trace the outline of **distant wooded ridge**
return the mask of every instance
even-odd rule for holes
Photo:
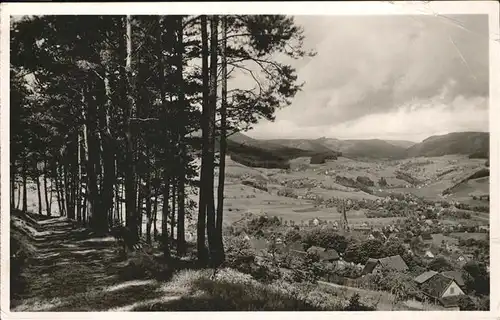
[[[287,168],[289,160],[300,157],[311,157],[315,159],[314,163],[321,163],[328,159],[335,159],[339,156],[351,158],[386,159],[392,160],[424,156],[431,157],[458,154],[467,155],[471,158],[489,159],[489,132],[456,132],[443,135],[432,136],[419,143],[401,140],[383,140],[379,139],[355,140],[343,140],[331,138],[307,139],[255,139],[238,132],[228,138],[228,154],[236,161],[245,165],[260,167]]]

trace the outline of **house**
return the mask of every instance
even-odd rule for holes
[[[459,285],[462,289],[465,285],[465,283],[462,272],[456,271],[446,271],[441,273],[443,274],[443,275],[453,279],[457,283],[458,287]]]
[[[368,237],[369,240],[380,239],[378,240],[386,241],[387,239],[387,238],[383,232],[382,232],[378,229],[374,229],[370,234]]]
[[[414,278],[414,281],[419,285],[423,284],[424,283],[432,277],[437,274],[439,273],[435,271],[427,271]]]
[[[322,261],[331,262],[339,260],[339,255],[337,251],[333,249],[326,249],[321,247],[311,246],[307,251],[307,253],[314,253],[318,255],[321,262]]]
[[[430,250],[426,250],[424,254],[424,257],[427,258],[431,259],[435,257],[435,254]]]
[[[484,226],[479,226],[478,229],[479,232],[489,232],[490,230],[489,226],[488,226],[482,225]]]
[[[473,255],[469,254],[452,254],[452,258],[461,266],[463,266],[468,262],[472,261],[474,259]]]
[[[446,307],[452,308],[456,307],[447,302],[454,301],[449,297],[454,297],[462,295],[466,295],[454,279],[437,272],[433,271],[427,271],[415,278],[415,282],[417,282],[419,288],[422,293],[435,301],[440,303]]]
[[[398,255],[394,256],[377,259],[369,258],[365,265],[364,270],[363,268],[362,275],[367,274],[380,272],[382,270],[392,270],[402,272],[408,271],[408,267],[402,258]]]

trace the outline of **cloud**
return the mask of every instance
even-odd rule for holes
[[[447,17],[421,16],[297,16],[296,21],[304,27],[306,34],[306,46],[313,48],[318,52],[317,56],[297,66],[300,81],[306,82],[302,92],[298,93],[291,106],[277,112],[276,130],[267,124],[258,125],[251,135],[260,136],[265,132],[271,137],[293,129],[287,135],[297,136],[299,132],[314,137],[325,136],[366,136],[379,137],[379,131],[373,129],[372,120],[391,122],[391,135],[406,134],[418,136],[418,132],[431,131],[438,125],[444,130],[453,130],[484,127],[488,123],[487,106],[489,69],[488,58],[489,37],[487,16],[469,15]],[[404,126],[395,124],[396,119],[412,124],[414,128],[411,132]],[[421,122],[410,121],[418,116]],[[475,113],[467,116],[466,111]],[[414,109],[408,111],[408,106]]]
[[[445,134],[450,132],[465,131],[488,131],[488,119],[487,98],[481,97],[467,97],[460,95],[450,102],[444,102],[441,94],[430,99],[434,102],[427,102],[420,100],[414,100],[407,103],[395,110],[383,113],[377,113],[369,114],[353,120],[331,125],[301,126],[289,120],[278,120],[274,123],[262,122],[259,126],[251,135],[257,138],[268,138],[272,136],[276,138],[305,138],[334,137],[342,139],[400,139],[418,142],[432,135]]]

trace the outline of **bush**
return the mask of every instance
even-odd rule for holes
[[[259,232],[271,227],[278,227],[282,225],[282,221],[276,216],[270,217],[263,215],[258,217],[254,218],[248,222],[248,232],[253,233]]]
[[[488,159],[489,157],[489,155],[487,151],[478,151],[469,155],[469,159]]]
[[[406,173],[399,171],[397,171],[396,174],[396,178],[404,181],[412,185],[416,185],[420,183],[419,180]]]
[[[290,165],[289,161],[285,159],[263,159],[253,158],[247,155],[242,155],[231,153],[230,158],[234,161],[246,166],[251,167],[258,167],[272,169],[289,169]]]
[[[384,187],[386,187],[388,184],[385,178],[383,177],[381,177],[378,182],[379,186]]]
[[[471,311],[479,309],[469,296],[465,295],[458,297],[458,304],[460,311]]]
[[[215,281],[207,279],[200,279],[195,284],[196,288],[204,292],[206,297],[203,302],[199,300],[193,301],[187,297],[183,302],[182,307],[177,309],[178,310],[234,311],[318,311],[323,310],[295,296],[287,294],[263,285],[251,284],[237,284],[224,281]]]
[[[312,246],[316,246],[335,249],[337,252],[342,253],[346,250],[348,243],[346,237],[337,233],[331,228],[315,228],[306,231],[301,234],[302,241],[306,246],[308,248]]]
[[[488,271],[487,273],[486,264],[481,262],[471,261],[466,264],[463,268],[464,272],[464,279],[466,287],[469,292],[473,292],[479,295],[489,295],[490,291],[490,277]]]
[[[292,230],[288,230],[284,237],[286,243],[291,243],[299,241],[302,239],[301,233],[298,230],[294,229],[290,229]]]
[[[250,186],[257,189],[267,192],[268,190],[268,189],[265,182],[261,182],[247,179],[248,180],[243,180],[242,183],[244,185]]]
[[[476,179],[485,177],[489,177],[490,176],[490,172],[488,168],[484,168],[476,172],[467,178],[467,180]]]
[[[267,284],[271,283],[276,280],[281,278],[281,273],[279,269],[279,268],[274,267],[266,265],[255,265],[257,266],[253,267],[250,273],[254,279],[260,282]]]
[[[369,178],[364,176],[358,176],[356,180],[358,182],[366,186],[374,186],[374,182]]]
[[[14,299],[18,298],[18,295],[23,292],[26,286],[26,280],[22,273],[25,266],[30,256],[27,250],[16,237],[11,237],[10,246],[10,282],[11,294]]]
[[[280,189],[277,193],[278,196],[280,196],[292,198],[298,198],[298,196],[293,189],[289,188],[283,188],[285,189]]]
[[[362,304],[360,301],[360,295],[357,293],[352,296],[351,297],[348,304],[344,309],[344,311],[372,311],[377,310],[373,307],[367,306]]]
[[[441,256],[435,258],[429,263],[428,268],[430,270],[441,272],[453,270],[453,266],[451,264],[445,257]]]
[[[321,154],[313,155],[310,159],[310,164],[322,164],[326,162],[328,160],[337,160],[338,158],[336,153],[323,153],[325,154]]]
[[[134,254],[129,260],[125,267],[120,271],[119,276],[120,279],[125,280],[148,279],[153,278],[164,280],[170,279],[173,273],[173,268],[163,263],[158,262],[155,257],[151,255],[144,252],[139,251]]]

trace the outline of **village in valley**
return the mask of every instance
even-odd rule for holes
[[[1,276],[10,276],[10,310],[14,312],[180,311],[490,311],[490,162],[488,40],[476,34],[488,33],[488,15],[457,15],[455,25],[433,15],[315,16],[258,15],[30,15],[11,17],[10,62],[10,195],[10,269]]]
[[[474,309],[481,303],[475,293],[484,289],[488,292],[486,279],[489,273],[489,195],[484,187],[472,190],[471,186],[478,182],[484,186],[485,160],[470,159],[466,156],[444,156],[433,158],[403,160],[393,175],[380,176],[376,183],[366,176],[375,174],[371,162],[339,158],[320,164],[307,164],[307,159],[292,160],[291,169],[246,168],[228,159],[228,180],[237,182],[238,177],[246,192],[228,199],[228,216],[242,215],[228,227],[227,233],[246,245],[248,254],[254,255],[259,264],[275,270],[282,277],[293,279],[313,279],[325,287],[343,288],[360,293],[363,301],[377,300],[386,294],[392,308],[403,310],[457,310],[465,308]],[[411,178],[415,173],[414,167],[427,171],[428,181],[414,184],[396,178],[406,167],[405,176]],[[339,172],[338,165],[353,178],[328,175],[328,171]],[[484,278],[474,284],[470,272],[480,272]],[[423,197],[417,195],[431,192],[441,187],[440,194]],[[383,161],[375,161],[385,174]],[[323,187],[328,183],[332,197]],[[228,194],[236,185],[228,184]],[[442,184],[449,179],[450,185]],[[485,286],[480,289],[474,285]]]

